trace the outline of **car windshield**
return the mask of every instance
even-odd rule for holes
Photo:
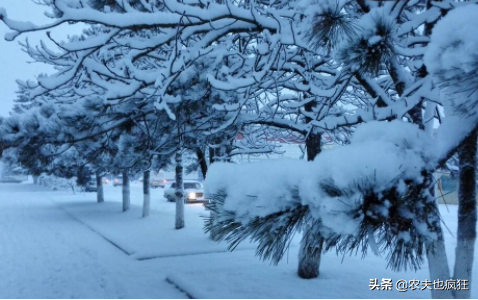
[[[199,183],[193,183],[187,182],[185,183],[184,184],[184,189],[200,189],[201,187]],[[174,183],[172,183],[171,188],[176,188],[176,184]]]
[[[200,189],[200,185],[197,183],[184,183],[184,188],[187,189]]]

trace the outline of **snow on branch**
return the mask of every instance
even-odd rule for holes
[[[422,186],[429,184],[425,171],[430,160],[426,153],[433,143],[417,126],[399,121],[387,122],[373,122],[362,125],[357,129],[351,144],[321,153],[314,162],[296,161],[271,161],[244,165],[216,164],[211,167],[206,182],[207,191],[213,198],[210,208],[218,213],[206,222],[206,229],[220,232],[218,239],[227,241],[233,249],[241,241],[248,237],[259,242],[258,253],[262,258],[271,258],[277,263],[293,233],[300,230],[304,220],[313,224],[314,229],[308,234],[324,236],[328,250],[335,246],[338,251],[346,252],[356,250],[365,251],[373,239],[377,252],[388,251],[390,267],[397,269],[420,266],[423,246],[431,245],[437,237],[438,220],[425,211],[434,208],[434,200]],[[265,239],[265,232],[271,235]]]
[[[438,148],[438,157],[449,158],[465,138],[475,129],[478,122],[478,38],[478,25],[476,21],[478,17],[478,4],[468,4],[452,10],[435,26],[424,61],[435,82],[440,88],[442,101],[446,114],[444,121],[437,133],[437,137],[440,142]]]

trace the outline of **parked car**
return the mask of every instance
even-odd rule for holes
[[[204,191],[203,187],[201,183],[197,181],[184,181],[184,187],[185,203],[191,203],[206,202],[204,195]],[[174,202],[175,198],[176,182],[172,182],[165,187],[164,192],[164,197],[170,202]]]
[[[123,176],[121,175],[117,176],[113,181],[113,185],[114,187],[118,186],[122,186],[123,182]]]
[[[164,188],[166,185],[175,181],[174,179],[152,179],[150,185],[153,188],[157,188],[159,187]]]
[[[96,179],[92,179],[89,181],[88,182],[85,187],[85,192],[97,192],[98,188],[97,184]]]
[[[103,184],[108,184],[109,182],[110,181],[106,178],[103,178],[102,180]]]

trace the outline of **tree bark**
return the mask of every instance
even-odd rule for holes
[[[130,187],[129,176],[127,171],[123,171],[123,180],[122,187],[123,207],[123,212],[124,212],[130,209]]]
[[[306,246],[306,235],[309,229],[310,229],[310,225],[306,225],[307,230],[304,230],[304,234],[299,251],[299,255],[298,276],[305,279],[309,279],[318,277],[319,273],[321,254],[321,249],[311,249]],[[306,139],[307,161],[313,161],[317,155],[321,153],[321,133],[315,133],[313,129],[309,134]],[[318,244],[322,245],[322,241]]]
[[[232,141],[231,139],[227,139],[227,143],[222,147],[221,153],[223,157],[223,161],[226,162],[231,163],[231,158],[230,154],[232,151],[233,150]]]
[[[299,256],[298,275],[300,278],[307,279],[317,278],[319,274],[319,269],[320,263],[323,244],[323,240],[322,237],[318,244],[320,245],[318,249],[315,249],[307,245],[307,233],[310,229],[310,225],[307,225],[301,242],[299,252]]]
[[[213,162],[214,164],[215,158],[215,152],[214,148],[210,147],[208,148],[209,156],[209,164],[210,166]]]
[[[460,172],[459,176],[458,209],[458,220],[457,241],[454,271],[454,279],[461,280],[468,280],[469,284],[469,288],[471,288],[472,273],[472,269],[474,257],[474,251],[476,236],[477,211],[476,206],[476,172],[477,162],[476,158],[477,150],[477,133],[475,130],[467,139],[465,143],[460,149],[458,153],[459,157],[459,164]],[[462,290],[453,291],[456,298],[470,298],[470,290]]]
[[[143,218],[149,216],[150,212],[150,171],[148,170],[144,171],[143,178],[143,199],[144,197],[143,204]]]
[[[184,195],[183,178],[183,174],[182,155],[181,150],[178,149],[175,156],[176,167],[175,171],[176,183],[176,188],[175,192],[176,200],[176,215],[175,228],[180,229],[185,227],[184,212]]]
[[[447,258],[444,238],[442,229],[440,225],[438,225],[437,230],[438,237],[434,244],[434,253],[428,249],[426,253],[429,269],[430,279],[431,281],[438,280],[442,280],[447,279],[451,277],[450,270]],[[452,290],[443,290],[433,289],[431,292],[433,299],[448,299],[453,298]],[[431,196],[435,196],[435,185],[437,184],[430,184],[436,180],[431,173],[426,179],[431,183],[427,185],[430,186],[429,191]],[[438,212],[437,198],[435,197],[434,210],[429,214],[433,214],[436,224],[440,224],[440,220],[440,216]]]
[[[450,278],[450,271],[446,255],[445,245],[442,232],[440,226],[440,231],[438,239],[435,243],[435,252],[427,251],[427,258],[429,267],[430,279],[432,281],[439,279],[443,281]],[[448,299],[453,298],[452,290],[440,290],[434,289],[431,291],[433,299]]]
[[[96,174],[97,192],[97,202],[100,203],[104,202],[104,197],[103,186],[102,177],[98,171]]]
[[[307,161],[313,161],[318,154],[320,154],[321,150],[321,140],[322,134],[320,133],[316,133],[312,130],[307,137],[305,143],[306,143],[307,157]]]
[[[202,175],[203,181],[204,179],[205,181],[208,168],[208,167],[204,153],[201,148],[196,148],[196,153],[197,157],[200,167]]]
[[[39,176],[35,175],[32,176],[33,180],[33,183],[36,185],[40,184],[39,183]]]
[[[211,165],[216,161],[216,157],[218,154],[218,148],[213,148],[209,147],[209,164]],[[216,241],[217,230],[211,230],[209,236],[210,239],[214,241]],[[212,211],[210,211],[210,217],[213,222],[215,222],[215,213]],[[217,140],[216,141],[217,143]]]

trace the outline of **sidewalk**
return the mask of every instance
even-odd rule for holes
[[[129,261],[128,270],[134,270],[129,273],[124,271],[124,276],[131,276],[143,284],[145,291],[152,288],[148,285],[160,286],[164,288],[152,297],[158,298],[169,297],[171,293],[179,293],[182,297],[203,298],[431,298],[430,290],[420,290],[400,292],[395,289],[384,291],[370,290],[370,279],[392,279],[393,284],[401,279],[409,281],[415,279],[423,281],[429,279],[427,262],[424,261],[422,270],[397,273],[387,270],[385,257],[376,257],[371,251],[364,260],[359,256],[337,256],[333,251],[322,256],[321,273],[318,279],[305,280],[298,278],[296,274],[299,236],[296,237],[282,262],[277,267],[256,257],[253,245],[246,243],[232,253],[227,251],[227,245],[223,243],[218,244],[210,240],[203,232],[203,216],[208,214],[201,205],[186,205],[186,229],[174,230],[174,216],[175,204],[163,200],[160,189],[152,191],[152,213],[147,219],[141,218],[141,185],[131,187],[132,209],[124,214],[121,210],[121,188],[105,187],[105,203],[100,204],[96,203],[94,193],[72,195],[66,192],[54,192],[42,193],[45,197],[54,201],[57,212],[63,212],[63,220],[66,216],[84,229],[95,234],[95,245],[101,248],[108,246],[109,251],[115,252],[112,261],[121,266],[124,259]],[[453,234],[456,230],[456,205],[446,208],[443,204],[440,208],[444,220]],[[455,239],[449,232],[445,231],[448,258],[452,267],[454,256]],[[127,294],[131,297],[151,297],[151,292],[137,294]],[[471,297],[476,298],[478,294],[474,288]],[[473,286],[478,286],[478,278],[474,278]],[[54,206],[44,209],[55,211]],[[57,226],[63,226],[63,222],[56,222]],[[75,235],[77,231],[71,231],[70,235]],[[39,222],[37,226],[45,226]],[[473,272],[478,272],[476,266]]]
[[[203,218],[209,214],[204,208],[202,204],[186,204],[185,209],[185,228],[178,230],[174,229],[175,219],[175,203],[168,202],[158,195],[153,195],[152,199],[153,203],[151,213],[148,218],[142,218],[142,207],[137,205],[143,201],[136,188],[132,187],[132,205],[130,211],[122,212],[121,202],[111,200],[117,198],[113,196],[119,189],[108,187],[105,191],[105,202],[100,204],[96,203],[94,193],[71,195],[67,196],[62,193],[50,197],[63,211],[90,228],[134,259],[141,260],[165,257],[211,253],[228,252],[226,244],[219,244],[209,239],[208,235],[204,234],[203,228],[204,222]],[[255,249],[253,245],[245,243],[236,250]]]
[[[132,259],[103,239],[99,235],[66,214],[48,199],[48,195],[55,193],[38,186],[19,184],[0,184],[0,298],[183,298],[187,296],[166,281],[165,269],[150,268]]]

